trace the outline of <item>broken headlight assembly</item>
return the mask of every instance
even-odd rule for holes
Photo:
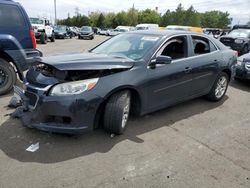
[[[94,79],[83,80],[79,81],[69,82],[56,85],[53,87],[50,93],[51,96],[59,96],[76,95],[82,93],[86,91],[88,91],[95,87],[99,79],[98,78],[94,78]]]

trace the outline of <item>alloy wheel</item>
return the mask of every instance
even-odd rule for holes
[[[223,77],[220,77],[218,81],[216,86],[215,93],[216,98],[218,98],[218,99],[222,97],[225,93],[227,86],[227,78],[225,76],[221,76]]]

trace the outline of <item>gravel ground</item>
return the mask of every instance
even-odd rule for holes
[[[5,115],[14,111],[6,107],[12,94],[1,96],[0,101],[0,187],[9,188],[16,187],[20,188],[69,187],[164,187],[188,187],[192,188],[209,187],[213,188],[230,187],[238,188],[243,187],[250,188],[250,112],[250,83],[243,83],[232,81],[224,100],[218,103],[212,103],[200,98],[163,110],[141,117],[134,118],[129,121],[128,128],[125,134],[121,136],[116,136],[112,138],[102,130],[98,130],[78,136],[67,136],[55,134],[50,134],[36,130],[24,128],[18,120],[12,119]],[[107,37],[97,36],[93,41],[76,39],[58,40],[54,43],[38,46],[45,56],[63,53],[81,52],[93,47]],[[33,153],[24,151],[29,145],[40,142],[40,149]]]

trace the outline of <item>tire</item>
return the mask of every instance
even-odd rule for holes
[[[78,39],[81,39],[80,35],[79,37],[78,35]]]
[[[224,73],[226,72],[221,72],[215,82],[212,88],[207,96],[207,99],[211,101],[215,101],[215,102],[219,101],[223,98],[226,93],[228,86],[229,82],[229,78],[228,74]],[[225,83],[223,85],[222,83],[224,79]]]
[[[94,39],[94,36],[93,36],[89,39],[92,40]]]
[[[55,42],[55,37],[54,32],[50,38],[50,41],[53,42]]]
[[[41,33],[40,40],[41,44],[47,44],[47,37],[45,33],[43,33],[45,32]]]
[[[6,94],[7,93],[12,89],[14,84],[16,83],[17,77],[17,76],[13,67],[5,60],[0,58],[0,95]]]
[[[113,133],[118,135],[122,134],[125,130],[126,129],[127,121],[129,117],[130,107],[131,99],[131,95],[129,91],[121,91],[123,92],[116,93],[110,97],[105,107],[104,112],[104,123],[103,125],[105,130],[109,133]]]

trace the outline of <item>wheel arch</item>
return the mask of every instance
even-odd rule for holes
[[[232,72],[229,68],[225,68],[224,70],[223,68],[221,72],[223,72],[227,74],[229,79],[230,80],[231,80]]]
[[[14,70],[18,72],[17,73],[19,77],[20,80],[23,80],[24,77],[22,71],[20,71],[20,70],[16,63],[13,59],[13,58],[3,51],[0,51],[0,58],[4,59],[13,66],[14,66]]]
[[[101,121],[103,120],[103,116],[106,104],[110,97],[116,93],[128,90],[129,91],[131,92],[131,114],[137,116],[141,114],[142,100],[141,94],[140,93],[137,89],[132,86],[123,86],[114,89],[105,96],[103,101],[98,107],[95,115],[94,124],[94,128],[98,128],[98,125],[99,127]]]

